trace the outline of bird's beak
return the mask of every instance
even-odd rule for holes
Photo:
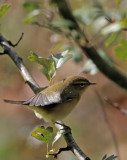
[[[89,83],[89,85],[96,85],[96,83]]]

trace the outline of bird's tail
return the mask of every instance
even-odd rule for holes
[[[24,101],[16,101],[4,99],[4,102],[14,104],[19,104],[19,105],[23,104]]]

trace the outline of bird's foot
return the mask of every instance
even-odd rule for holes
[[[66,129],[70,130],[72,129],[68,126],[62,123],[63,122],[56,121],[55,124],[61,125],[63,128],[60,129],[62,130]]]
[[[63,134],[70,133],[71,133],[71,128],[68,126],[64,124],[63,123],[63,122],[56,121],[55,124],[60,125],[61,126],[60,130],[63,130]]]

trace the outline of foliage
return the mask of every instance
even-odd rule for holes
[[[42,126],[35,129],[35,130],[31,132],[31,136],[32,136],[38,140],[43,142],[47,144],[47,153],[46,157],[48,158],[51,156],[48,154],[52,154],[56,151],[53,149],[52,148],[49,152],[48,147],[50,142],[53,136],[53,128],[52,127],[48,127],[46,128]]]
[[[60,18],[54,21],[53,22],[53,26],[58,27],[56,28],[61,27],[59,28],[72,27],[74,25],[73,22],[62,18]]]
[[[114,46],[114,48],[113,52],[115,53],[114,55],[118,58],[122,60],[125,58],[125,53],[126,51],[122,48],[126,48],[123,46],[118,46],[119,42],[119,38],[120,38],[122,34],[121,31],[125,29],[126,29],[127,23],[127,18],[125,13],[120,12],[116,12],[114,11],[114,17],[112,12],[113,12],[110,8],[106,8],[100,3],[93,3],[93,6],[89,3],[84,3],[84,5],[79,7],[75,7],[73,11],[74,16],[77,18],[79,24],[83,27],[86,25],[93,29],[93,34],[97,33],[99,37],[104,38],[106,37],[105,44],[106,47]],[[28,14],[27,14],[25,19],[24,19],[26,23],[30,23],[36,21],[41,15],[42,20],[44,23],[43,27],[46,27],[54,31],[63,35],[72,36],[68,30],[68,28],[70,28],[74,26],[73,22],[68,19],[62,17],[57,14],[55,14],[50,22],[46,16],[46,13],[42,14],[42,10],[46,10],[45,9],[43,5],[43,9],[39,3],[35,2],[25,2],[23,5],[24,9],[27,10]],[[82,60],[82,56],[80,52],[71,44],[69,44],[67,49],[72,50],[73,60],[77,62],[79,62]],[[122,3],[122,0],[116,0],[116,3],[115,10],[118,10],[118,6],[119,8]],[[54,11],[54,5],[53,0],[51,4],[53,4],[51,10],[52,13],[56,13],[56,11]],[[51,76],[46,76],[49,80],[53,75],[53,71],[55,74],[55,69],[53,69]],[[105,58],[110,59],[111,59],[108,54]],[[102,52],[106,54],[105,52],[106,51],[101,48]],[[77,34],[73,31],[71,31],[71,34]],[[124,41],[126,41],[125,37],[123,36]],[[43,69],[43,73],[47,74],[45,72]],[[65,44],[63,44],[64,48]]]
[[[53,53],[49,58],[45,58],[37,55],[36,53],[32,52],[31,51],[31,56],[28,57],[29,60],[33,62],[39,63],[42,67],[41,72],[42,70],[42,72],[46,77],[49,81],[55,76],[56,72],[57,69],[59,68],[66,62],[72,58],[72,55],[67,51],[69,50],[67,50],[63,52],[55,55]]]
[[[108,155],[103,155],[105,156],[101,159],[104,160],[113,160],[117,158],[117,156],[112,155],[108,157],[106,156]]]
[[[115,53],[116,57],[122,60],[127,60],[127,41],[123,39],[119,41],[119,45],[115,48]]]
[[[24,10],[28,11],[29,12],[30,12],[39,8],[39,7],[38,3],[33,1],[34,2],[24,2],[23,5]]]
[[[42,65],[42,69],[41,70],[48,80],[51,80],[55,73],[56,69],[55,64],[55,60],[53,59],[47,58],[47,59],[40,56],[39,56],[33,52],[31,52],[31,56],[27,58],[30,60],[30,61],[38,63],[41,65]]]
[[[25,18],[24,19],[25,24],[26,23],[30,23],[31,22],[41,14],[41,10],[39,8],[39,4],[38,3],[33,1],[34,2],[30,1],[32,2],[24,2],[22,6],[23,6],[24,10],[27,11],[27,14]]]
[[[107,47],[111,45],[117,38],[118,34],[117,32],[113,33],[112,33],[110,37],[109,35],[109,37],[105,44],[106,44]]]
[[[33,131],[31,132],[31,136],[32,136],[39,140],[40,141],[42,141],[48,144],[49,144],[50,140],[51,141],[53,134],[53,128],[51,127],[44,128],[42,125],[41,127],[39,127]]]
[[[33,21],[36,17],[40,15],[40,10],[37,9],[32,11],[24,18],[24,22],[26,23],[29,23]]]
[[[6,13],[11,6],[11,4],[3,4],[5,5],[1,5],[0,12],[0,18],[2,18]]]
[[[117,0],[117,4],[119,5],[122,1],[123,0]]]

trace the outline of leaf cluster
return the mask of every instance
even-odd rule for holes
[[[6,14],[8,10],[11,6],[11,4],[4,4],[0,6],[0,18],[1,18]]]
[[[108,157],[106,156],[108,155],[103,155],[105,156],[101,159],[104,160],[113,160],[117,158],[117,156],[112,155]]]
[[[56,70],[62,66],[63,64],[72,58],[72,54],[68,52],[70,51],[67,50],[61,53],[55,54],[57,55],[52,54],[49,58],[45,58],[37,55],[36,53],[32,52],[31,51],[31,55],[27,58],[32,62],[35,62],[41,65],[41,70],[42,72],[49,81],[51,81],[54,76],[55,76],[56,72]]]

